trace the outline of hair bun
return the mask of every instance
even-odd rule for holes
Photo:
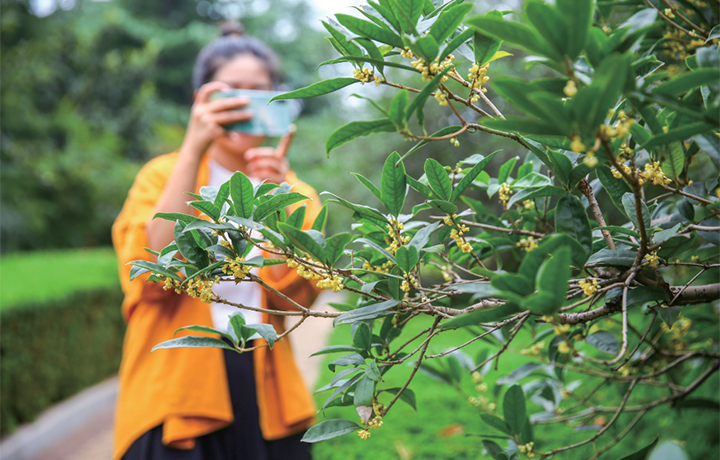
[[[232,36],[244,36],[244,27],[240,23],[236,21],[231,20],[225,22],[221,25],[220,34],[221,37]]]

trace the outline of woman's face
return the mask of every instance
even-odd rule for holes
[[[212,81],[219,81],[227,84],[234,89],[253,90],[272,90],[272,79],[263,61],[251,54],[243,54],[235,57],[219,67],[214,76]],[[263,142],[264,137],[245,134],[234,131],[226,131],[226,133],[215,140],[214,146],[232,154],[243,155],[246,150],[259,146]]]

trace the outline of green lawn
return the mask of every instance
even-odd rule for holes
[[[31,302],[41,302],[49,299],[63,297],[78,290],[98,288],[119,285],[116,256],[112,248],[94,248],[52,251],[11,253],[0,257],[0,310]]]
[[[481,439],[474,434],[498,434],[481,421],[478,410],[467,403],[467,395],[478,396],[469,374],[463,381],[464,396],[445,384],[418,373],[411,386],[417,397],[418,412],[399,401],[385,419],[382,427],[371,431],[371,438],[364,441],[353,433],[314,445],[314,460],[333,460],[337,458],[363,460],[407,459],[421,460],[491,459],[482,453]],[[685,409],[681,413],[667,406],[652,410],[642,419],[634,432],[602,457],[607,459],[622,458],[652,442],[656,435],[660,435],[660,440],[673,439],[685,441],[690,458],[718,458],[719,417],[716,410]],[[536,448],[546,451],[559,446],[581,441],[591,436],[594,431],[575,431],[571,428],[557,425],[535,425]],[[485,394],[491,400],[502,401],[502,395],[508,386],[493,385],[496,380],[529,360],[510,348],[510,352],[502,354],[499,370],[492,370],[483,378],[490,386]],[[429,355],[458,345],[471,337],[469,333],[441,334],[431,343]],[[401,386],[411,371],[411,364],[388,372],[381,388]],[[326,409],[324,418],[321,414],[319,420],[338,418],[359,421],[352,407]],[[714,375],[693,398],[717,399],[718,376]],[[561,459],[587,459],[594,453],[590,444],[581,449],[576,449],[554,457]],[[394,343],[400,344],[431,324],[429,320],[414,322]],[[598,446],[603,446],[618,434],[632,418],[633,414],[619,418],[619,428],[612,427]],[[333,375],[326,366],[340,354],[331,354],[325,359],[318,386],[328,383]],[[331,345],[340,344],[342,339],[349,335],[349,325],[336,327],[331,339]],[[496,350],[494,346],[478,341],[465,348],[465,352],[474,358],[483,347]],[[606,404],[610,395],[619,389],[610,387],[598,393],[596,404]],[[583,378],[583,387],[592,388],[599,381],[580,377],[576,374],[567,376],[566,383]],[[329,391],[315,395],[319,408],[330,395]],[[528,414],[540,412],[540,407],[528,400]],[[526,346],[530,338],[517,337],[518,347]],[[386,393],[381,396],[381,402],[387,404],[391,397]],[[644,389],[636,392],[638,400],[642,400]],[[519,382],[524,385],[533,379],[529,376]],[[496,440],[504,447],[506,441]]]

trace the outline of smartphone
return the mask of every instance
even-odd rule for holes
[[[287,101],[276,101],[269,103],[273,97],[283,93],[274,91],[229,89],[214,92],[210,96],[210,100],[233,97],[245,97],[250,101],[248,105],[237,110],[250,110],[253,114],[252,118],[246,121],[225,125],[226,129],[258,136],[275,137],[281,137],[287,133],[294,117],[292,107]]]

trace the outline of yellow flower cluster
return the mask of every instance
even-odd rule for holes
[[[662,36],[665,40],[664,44],[670,51],[670,53],[680,61],[684,61],[688,57],[693,54],[696,49],[705,46],[705,42],[697,36],[697,34],[693,29],[689,35],[683,31],[673,27],[672,27]]]
[[[585,165],[586,165],[591,168],[596,166],[598,164],[598,160],[594,153],[595,152],[587,152],[587,153],[583,161]]]
[[[450,237],[456,242],[457,246],[461,249],[463,253],[468,253],[472,252],[472,245],[465,240],[464,233],[470,230],[466,225],[462,224],[457,228],[454,228],[451,230]]]
[[[533,458],[534,456],[533,450],[534,444],[534,442],[530,442],[526,444],[518,446],[518,450],[522,453],[524,453],[527,458]]]
[[[626,137],[629,133],[631,127],[634,123],[633,119],[627,117],[624,111],[620,111],[618,114],[618,120],[613,126],[605,125],[601,126],[601,131],[604,136],[609,139],[618,138],[622,138]]]
[[[541,341],[534,344],[528,348],[526,349],[521,350],[521,354],[524,355],[539,355],[544,347],[545,345],[545,341]]]
[[[402,235],[399,233],[404,229],[404,225],[396,219],[391,217],[390,223],[386,225],[388,232],[389,237],[384,238],[386,242],[389,246],[385,249],[389,252],[394,255],[398,248],[408,243],[412,239],[408,236]]]
[[[487,72],[489,68],[489,63],[482,66],[478,66],[478,64],[474,63],[469,72],[468,76],[468,80],[471,84],[471,90],[472,94],[470,98],[471,102],[476,102],[479,100],[479,96],[472,90],[475,88],[479,88],[482,93],[486,93],[488,89],[484,86],[488,83],[490,77],[487,76]]]
[[[374,75],[374,70],[369,68],[362,67],[355,70],[353,76],[361,82],[362,85],[372,80],[377,82]]]
[[[182,292],[181,285],[181,281],[170,278],[163,275],[159,275],[159,276],[164,278],[164,283],[163,290],[167,290],[174,289],[177,294],[179,294]]]
[[[504,207],[506,207],[508,202],[509,202],[510,196],[513,192],[510,189],[509,185],[505,181],[501,186],[499,190],[499,198],[502,203]]]
[[[568,341],[563,341],[558,344],[558,352],[564,354],[566,354],[570,352],[571,350],[567,342]]]
[[[222,266],[222,271],[227,275],[232,275],[236,280],[240,280],[246,277],[249,272],[251,271],[251,267],[242,264],[244,258],[238,256],[235,260],[233,260],[226,256],[225,260],[229,264]]]
[[[309,280],[319,280],[323,278],[322,276],[312,270],[307,268],[304,266],[300,265],[297,269],[297,274],[302,277]]]
[[[686,344],[686,338],[692,325],[692,321],[682,316],[669,328],[664,322],[661,327],[663,332],[670,332],[671,348],[675,350],[680,350],[684,348]]]
[[[531,236],[526,237],[528,238],[523,238],[518,242],[516,243],[516,247],[520,249],[524,249],[526,252],[530,252],[535,249],[538,245],[536,240]]]
[[[664,15],[671,19],[675,18],[675,16],[671,8],[665,8],[664,11]]]
[[[659,258],[657,254],[657,250],[652,252],[644,256],[644,260],[647,261],[648,265],[653,268],[657,268],[660,259]]]
[[[568,81],[563,90],[564,94],[568,97],[572,97],[576,95],[578,90],[576,82],[573,80],[568,80]]]
[[[586,147],[579,136],[576,135],[571,138],[571,150],[576,153],[581,153],[585,151]]]
[[[473,382],[477,384],[481,382],[483,379],[482,375],[477,371],[473,371],[471,375]]]
[[[460,144],[456,137],[450,139],[450,143],[456,147],[458,147]]]
[[[660,166],[660,162],[656,161],[652,161],[645,164],[644,169],[645,170],[638,175],[645,181],[651,181],[655,185],[659,185],[668,184],[672,181],[665,176]]]
[[[364,440],[368,439],[371,435],[371,434],[369,431],[365,430],[362,430],[358,431],[358,436],[362,438]]]
[[[441,72],[446,68],[452,65],[455,58],[453,55],[449,55],[441,62],[437,59],[428,65],[424,60],[420,59],[411,62],[411,66],[413,67],[421,73],[423,81],[431,81],[434,76]],[[443,82],[447,81],[448,77],[444,75],[441,81]]]
[[[621,172],[613,166],[612,168],[611,166],[611,172],[614,177],[619,179],[623,178],[623,176]],[[629,166],[625,164],[620,165],[623,171],[628,175],[632,175],[632,170]]]
[[[568,324],[559,325],[561,324],[555,324],[553,328],[556,335],[562,335],[564,336],[570,329],[570,325]]]
[[[438,89],[439,90],[435,91],[433,95],[438,102],[440,106],[447,106],[448,104],[448,100],[446,95],[443,91]]]
[[[382,417],[378,416],[376,416],[371,420],[370,420],[368,424],[369,428],[376,429],[382,426],[383,424]]]
[[[592,296],[598,290],[599,286],[598,282],[596,278],[588,278],[579,282],[579,286],[583,289],[584,294],[587,296]]]
[[[400,53],[401,56],[408,59],[413,59],[416,57],[414,53],[411,51],[409,47],[405,47]]]
[[[216,299],[215,295],[212,290],[212,286],[215,282],[211,280],[204,280],[196,278],[189,280],[186,285],[186,291],[189,296],[195,298],[200,298],[200,300],[206,303],[210,303]]]
[[[405,292],[409,292],[411,288],[416,287],[418,287],[418,284],[416,278],[409,274],[405,274],[405,278],[401,284],[401,290]]]
[[[344,286],[342,285],[343,278],[336,275],[330,275],[332,276],[327,276],[316,283],[317,287],[323,289],[332,289],[334,293],[342,290]]]
[[[534,200],[524,200],[522,203],[523,207],[528,210],[531,210],[535,208],[535,204]]]
[[[232,247],[230,242],[226,240],[220,240],[219,244],[223,247],[227,248],[232,250]]]
[[[369,270],[378,272],[383,273],[387,273],[392,266],[393,264],[392,262],[388,261],[384,263],[380,266],[378,267],[374,266],[369,262],[364,260],[362,268],[366,270]]]

